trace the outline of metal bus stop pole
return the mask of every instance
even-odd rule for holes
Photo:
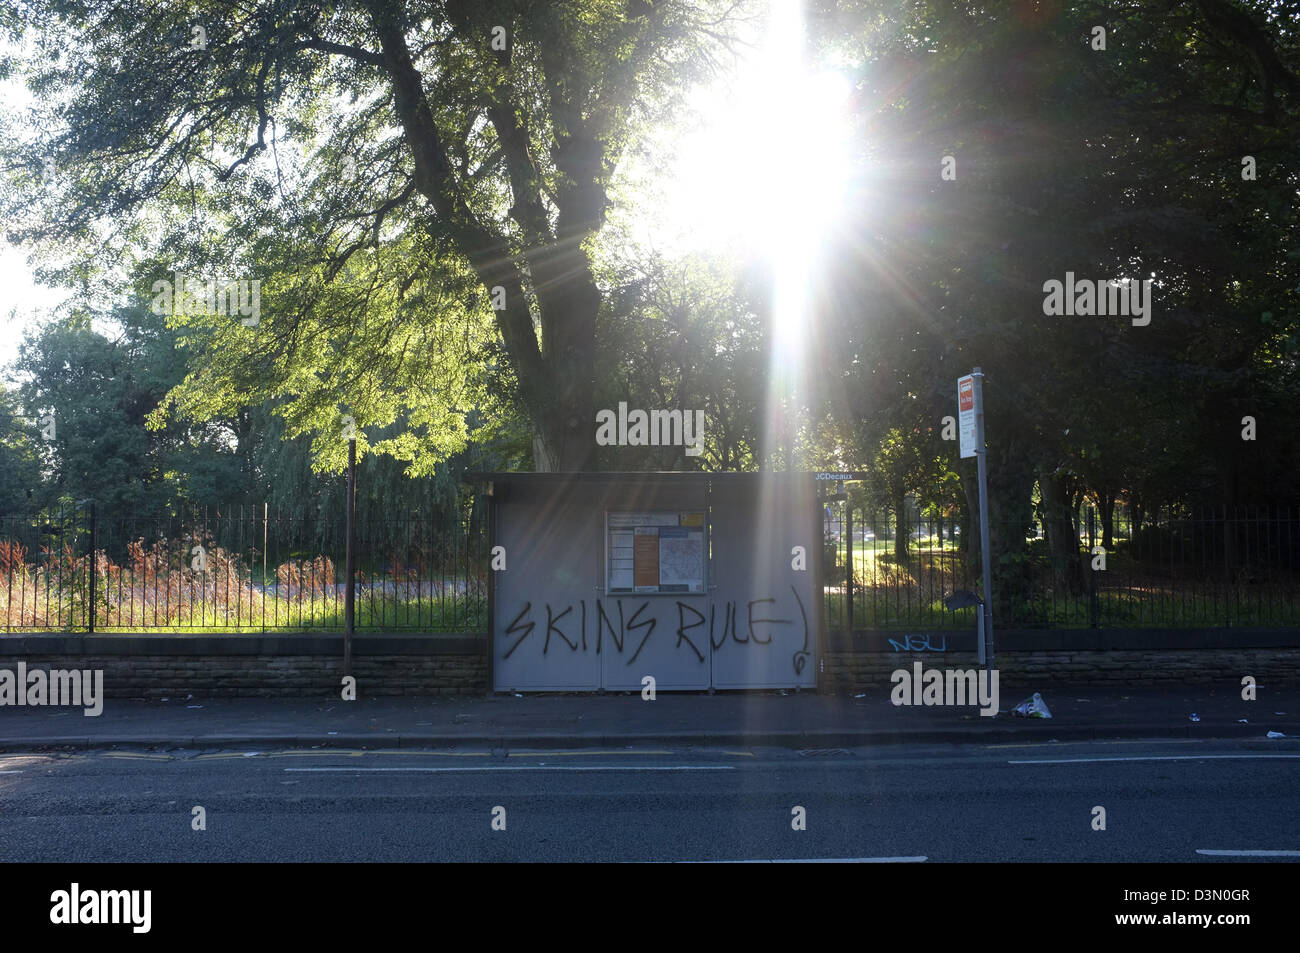
[[[344,595],[344,647],[343,670],[344,677],[351,675],[352,645],[355,623],[355,575],[356,571],[355,532],[356,456],[356,438],[350,438],[348,448],[348,471],[345,526],[345,571],[346,579]]]
[[[976,425],[976,451],[978,475],[983,586],[980,617],[980,644],[986,671],[991,673],[994,666],[994,651],[991,594],[991,560],[987,481],[987,455],[985,445],[984,412],[982,396],[982,369],[976,366],[972,373],[974,380],[974,405]]]

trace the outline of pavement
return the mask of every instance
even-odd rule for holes
[[[50,748],[104,749],[113,747],[214,748],[261,746],[400,748],[404,747],[587,748],[641,745],[747,745],[815,749],[898,743],[984,743],[1002,741],[1089,741],[1119,739],[1265,739],[1269,731],[1300,738],[1300,686],[1257,686],[1258,700],[1242,700],[1239,688],[1230,684],[1148,688],[1079,685],[1043,691],[1051,719],[1013,717],[1009,711],[1025,694],[1003,691],[997,716],[980,716],[976,707],[893,706],[886,691],[837,696],[802,692],[661,693],[651,702],[638,693],[497,695],[486,697],[363,697],[351,702],[316,698],[236,699],[217,698],[107,699],[99,716],[86,717],[79,708],[0,707],[0,751],[27,751]]]

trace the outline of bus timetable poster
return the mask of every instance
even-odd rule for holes
[[[607,568],[606,591],[612,593],[660,594],[704,592],[705,542],[704,514],[700,512],[670,512],[651,511],[647,512],[607,512]]]

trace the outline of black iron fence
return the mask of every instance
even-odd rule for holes
[[[357,522],[354,535],[356,569],[350,581],[346,569],[346,522],[344,514],[285,514],[263,506],[155,516],[104,514],[88,503],[35,513],[0,515],[0,606],[6,631],[120,632],[158,630],[207,632],[344,631],[348,588],[352,586],[355,631],[482,632],[487,628],[487,509],[483,497],[465,497],[456,511],[428,516],[412,515]]]
[[[1032,627],[1111,626],[1300,626],[1300,507],[1230,507],[1173,513],[1137,521],[1128,511],[1117,511],[1108,528],[1095,507],[1084,507],[1070,514],[1024,526],[992,525],[995,622],[1000,626]],[[896,513],[867,511],[839,501],[827,503],[824,529],[827,626],[831,629],[891,627],[975,627],[975,609],[947,610],[943,599],[956,591],[981,591],[978,524],[964,526],[958,517],[913,512],[904,516],[901,535]]]
[[[4,631],[182,631],[211,632],[344,631],[347,623],[346,521],[343,514],[281,513],[263,506],[160,516],[105,514],[88,505],[69,505],[40,513],[0,514],[0,602]],[[1136,520],[1121,508],[1107,528],[1096,511],[1086,507],[1065,517],[1024,527],[993,526],[995,621],[1000,626],[1300,626],[1300,508],[1225,508]],[[956,591],[980,591],[978,531],[952,515],[909,513],[900,528],[895,512],[865,510],[840,501],[827,503],[823,560],[827,626],[833,629],[923,627],[974,628],[974,609],[947,610],[943,600]],[[488,521],[485,497],[467,495],[454,511],[359,521],[355,529],[354,630],[483,633],[487,624]]]

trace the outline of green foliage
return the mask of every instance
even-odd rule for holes
[[[15,394],[0,386],[0,513],[16,513],[39,505],[36,492],[41,480],[40,457],[40,428],[37,420],[23,414]]]
[[[33,495],[33,505],[45,508],[64,496],[76,501],[94,499],[111,511],[124,512],[165,509],[176,505],[213,503],[242,495],[248,488],[237,457],[227,446],[233,435],[228,420],[189,427],[175,425],[152,432],[144,424],[171,387],[179,383],[184,366],[175,349],[175,335],[166,329],[162,319],[141,308],[120,310],[110,316],[112,337],[96,330],[85,312],[48,323],[25,341],[13,369],[22,381],[16,393],[30,414],[52,417],[54,440],[46,442],[48,475]]]
[[[378,0],[236,7],[210,0],[180,6],[143,0],[32,0],[9,27],[34,50],[25,64],[38,107],[0,202],[20,239],[82,241],[84,275],[111,283],[103,262],[131,267],[137,296],[144,298],[159,276],[173,271],[262,281],[263,315],[254,328],[219,314],[181,315],[173,321],[196,360],[150,421],[207,421],[235,415],[242,407],[267,403],[283,418],[288,438],[309,435],[318,467],[336,473],[343,465],[342,420],[355,419],[360,453],[388,454],[419,476],[468,445],[472,411],[513,433],[523,418],[538,439],[539,468],[583,469],[590,463],[597,317],[603,303],[591,241],[604,224],[613,172],[639,124],[663,115],[682,86],[708,66],[709,49],[728,28],[727,3],[565,2]],[[92,244],[93,222],[106,219],[115,227],[110,241]],[[504,49],[492,46],[495,27],[505,28]],[[503,308],[488,307],[496,288],[504,292]],[[49,157],[61,174],[57,181],[42,168]],[[201,45],[191,41],[195,23],[207,32]]]
[[[612,286],[611,305],[602,319],[599,363],[610,371],[597,390],[598,406],[614,410],[622,400],[631,408],[704,410],[706,423],[704,453],[695,459],[706,469],[735,471],[756,468],[761,458],[761,414],[768,360],[768,333],[733,260],[697,257],[673,259],[627,245],[613,254],[603,277]],[[688,469],[696,466],[680,446],[642,448],[618,447],[616,469]]]
[[[900,513],[909,494],[924,508],[967,509],[975,466],[939,435],[959,374],[984,367],[992,514],[1003,582],[1018,573],[1037,484],[1041,511],[1089,494],[1148,509],[1172,503],[1293,500],[1300,491],[1300,398],[1296,146],[1300,138],[1300,54],[1296,2],[1000,5],[807,3],[814,63],[836,63],[854,75],[859,172],[842,229],[812,279],[818,310],[806,333],[814,374],[798,408],[767,401],[772,363],[766,279],[721,254],[682,261],[628,243],[619,163],[644,130],[668,118],[735,24],[729,3],[470,0],[182,5],[130,0],[33,0],[0,21],[33,52],[0,68],[24,71],[37,103],[31,123],[10,123],[1,206],[16,238],[77,244],[73,264],[47,273],[83,289],[76,316],[50,326],[24,355],[22,408],[54,410],[60,438],[51,448],[6,435],[0,503],[32,488],[34,466],[49,470],[43,497],[104,495],[123,507],[270,501],[298,512],[341,512],[345,418],[355,421],[366,516],[410,503],[448,513],[464,506],[459,477],[468,469],[589,466],[593,410],[618,405],[706,410],[709,443],[699,464],[672,448],[621,449],[601,465],[741,469],[781,464],[781,451],[829,466],[865,466],[874,475],[854,501]],[[1043,282],[1065,276],[1156,278],[1152,322],[1043,315]],[[254,327],[227,313],[152,314],[157,283],[177,273],[261,282],[261,313]],[[1108,27],[1106,52],[1086,42],[1096,22]],[[1259,420],[1259,440],[1240,440],[1242,416]],[[103,315],[92,302],[126,298],[131,306]],[[1242,181],[1240,158],[1256,157],[1258,180]],[[957,159],[957,180],[940,179],[941,158]],[[190,44],[193,23],[206,24],[207,48]],[[783,435],[795,413],[808,421],[793,441]],[[895,563],[906,562],[907,532],[896,534]],[[506,49],[492,47],[493,27],[505,27]]]
[[[978,364],[984,369],[991,501],[995,522],[1021,522],[1038,473],[1076,476],[1099,494],[1154,502],[1287,501],[1299,493],[1300,423],[1286,409],[1300,399],[1300,379],[1292,345],[1300,326],[1295,264],[1300,221],[1294,165],[1300,133],[1300,45],[1293,27],[1297,5],[1208,1],[1200,4],[1137,4],[1103,10],[1077,4],[1003,8],[921,3],[884,17],[874,4],[841,4],[817,22],[819,39],[856,65],[862,166],[852,226],[831,256],[835,265],[822,281],[836,290],[834,305],[821,311],[828,370],[813,401],[818,417],[839,422],[835,445],[857,449],[849,459],[874,465],[884,483],[922,490],[951,469],[973,482],[973,461],[956,461],[956,444],[938,440],[940,419],[955,412],[955,379]],[[1071,271],[1079,278],[1156,278],[1151,325],[1135,328],[1126,317],[1056,317],[1043,315],[1043,283]],[[1268,440],[1241,441],[1242,415],[1269,422]],[[1086,43],[1096,22],[1108,27],[1109,49],[1095,52]],[[1269,172],[1243,182],[1240,159],[1249,153]],[[940,162],[948,154],[957,160],[957,180],[942,181]],[[1019,532],[1002,540],[1015,554]]]

